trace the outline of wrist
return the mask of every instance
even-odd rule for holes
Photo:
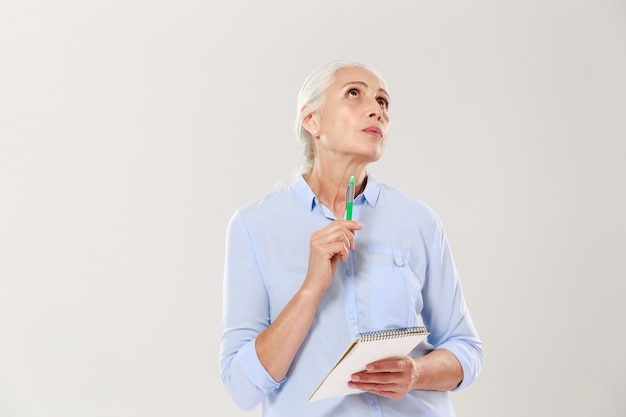
[[[301,301],[308,304],[309,303],[317,306],[322,297],[325,292],[325,289],[316,288],[312,286],[305,283],[298,291],[296,295]]]
[[[418,389],[418,385],[421,373],[421,369],[419,360],[417,359],[412,359],[411,381],[409,387],[409,391],[413,390]]]

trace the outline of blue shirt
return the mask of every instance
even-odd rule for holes
[[[436,348],[445,348],[457,357],[463,369],[464,379],[456,390],[468,387],[477,377],[482,367],[482,346],[465,304],[459,280],[442,226],[436,214],[423,203],[379,182],[370,174],[364,191],[354,202],[353,219],[364,224],[364,228],[355,232],[355,247],[347,262],[338,265],[331,285],[321,300],[310,330],[283,381],[274,381],[261,364],[255,350],[255,338],[272,323],[300,287],[307,273],[310,236],[336,219],[333,213],[321,204],[301,175],[291,185],[235,212],[227,229],[223,322],[220,362],[222,380],[233,401],[244,410],[262,404],[262,416],[334,417],[353,416],[455,416],[448,392],[413,390],[401,400],[392,400],[365,392],[308,403],[308,398],[357,333],[375,330],[407,327],[424,324],[430,332],[429,337],[411,352],[411,357],[419,357]]]

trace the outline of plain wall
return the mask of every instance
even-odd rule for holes
[[[301,148],[293,133],[297,92],[306,75],[318,65],[336,58],[359,60],[377,69],[387,80],[391,95],[392,130],[385,157],[370,168],[379,179],[426,202],[440,214],[451,244],[469,307],[485,346],[484,373],[470,389],[452,395],[458,416],[623,416],[626,412],[623,377],[626,367],[624,351],[626,214],[626,2],[605,0],[457,1],[233,1],[25,1],[2,2],[0,9],[0,415],[4,417],[195,416],[248,416],[233,406],[220,382],[218,363],[225,228],[234,210],[290,182],[301,161]]]

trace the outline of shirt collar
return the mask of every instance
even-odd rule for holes
[[[294,195],[306,206],[309,211],[312,211],[315,206],[316,198],[314,193],[308,184],[304,179],[304,174],[298,175],[291,185],[290,187]]]
[[[316,205],[318,201],[316,196],[308,184],[304,179],[304,174],[297,176],[290,186],[295,195],[305,206],[310,211],[312,211]],[[355,199],[355,202],[358,203],[363,200],[368,203],[371,207],[375,207],[378,201],[382,187],[380,182],[370,173],[368,173],[366,186],[364,192]]]

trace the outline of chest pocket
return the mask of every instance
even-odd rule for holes
[[[370,286],[371,314],[370,321],[373,328],[380,329],[399,327],[410,327],[418,324],[418,316],[422,309],[421,288],[421,281],[413,272],[409,264],[411,260],[410,253],[393,247],[380,245],[368,245],[368,254],[371,258],[370,274],[371,278]]]

